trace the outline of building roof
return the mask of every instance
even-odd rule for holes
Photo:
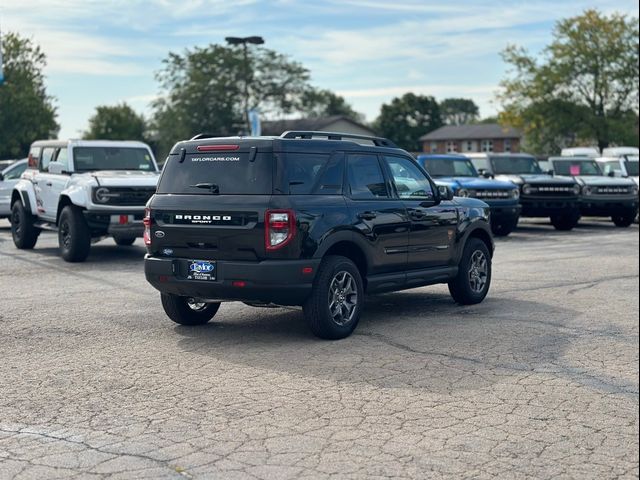
[[[280,136],[283,132],[292,130],[303,131],[321,131],[333,124],[339,121],[346,121],[362,129],[370,131],[372,136],[375,136],[375,132],[368,127],[346,116],[338,115],[333,116],[301,118],[297,119],[290,119],[270,121],[263,121],[261,124],[262,135],[269,136]]]
[[[517,129],[509,127],[504,127],[498,124],[468,124],[466,125],[450,125],[444,126],[420,137],[420,141],[464,140],[471,139],[479,140],[484,139],[497,139],[518,138],[522,138],[522,132]]]

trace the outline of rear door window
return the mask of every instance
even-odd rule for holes
[[[343,155],[336,155],[309,153],[286,152],[278,155],[279,159],[276,193],[299,195],[319,194],[326,195],[341,195],[343,186],[344,166]]]
[[[165,164],[158,186],[157,192],[161,194],[195,194],[250,195],[266,195],[272,193],[273,177],[273,154],[269,152],[257,153],[251,162],[249,152],[216,152],[210,153],[187,154],[185,160],[181,163],[178,156],[171,156]]]
[[[55,149],[52,147],[45,147],[42,151],[42,156],[40,162],[39,169],[43,172],[47,172],[48,170],[47,171],[48,166],[52,159]]]
[[[365,199],[388,198],[389,196],[385,180],[378,159],[377,155],[367,154],[355,154],[348,157],[348,178],[351,198],[356,199]]]

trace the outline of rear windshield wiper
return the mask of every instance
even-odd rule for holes
[[[194,185],[190,185],[190,187],[203,189],[207,189],[213,194],[219,194],[219,187],[217,184],[209,183],[198,183]]]

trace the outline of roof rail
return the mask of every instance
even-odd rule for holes
[[[199,133],[191,138],[190,140],[197,140],[216,137],[216,135],[207,133]]]
[[[344,133],[320,131],[286,131],[279,137],[286,139],[310,139],[319,137],[323,137],[330,140],[357,139],[371,141],[375,146],[393,148],[400,148],[394,143],[388,139],[381,137]]]

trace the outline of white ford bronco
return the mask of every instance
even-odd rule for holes
[[[14,245],[21,250],[34,248],[41,230],[52,230],[58,232],[60,255],[68,262],[83,262],[89,254],[91,244],[111,235],[118,245],[128,246],[144,233],[143,219],[145,203],[155,193],[159,170],[153,154],[148,145],[134,141],[75,140],[65,141],[46,140],[33,142],[29,153],[28,167],[12,191],[11,200],[11,226]]]

